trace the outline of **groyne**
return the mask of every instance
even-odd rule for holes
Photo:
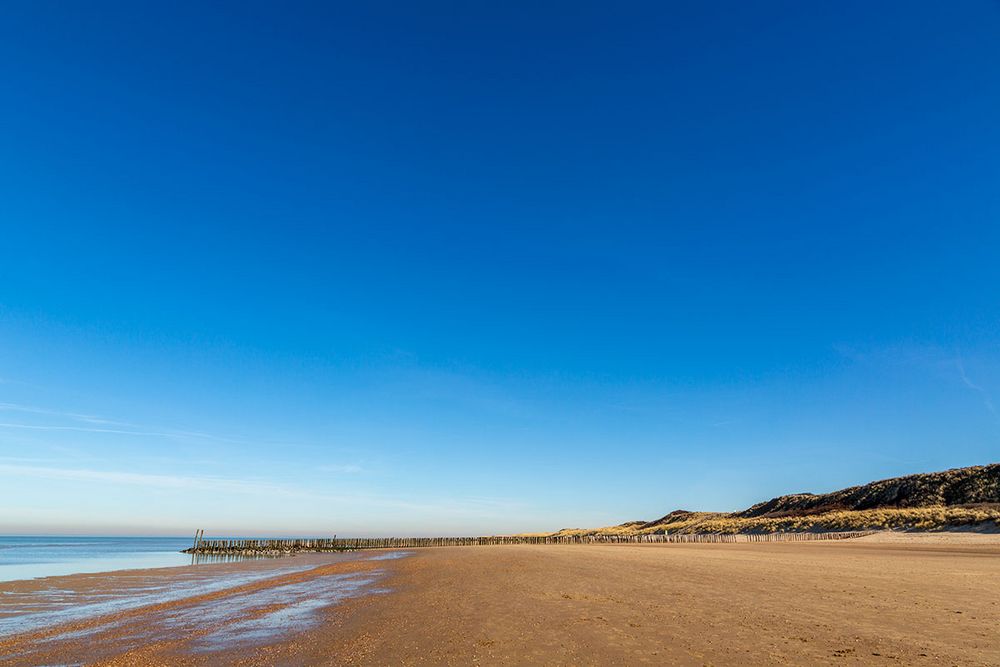
[[[469,546],[535,545],[668,544],[686,544],[699,543],[712,544],[833,540],[851,539],[869,535],[876,531],[852,531],[848,532],[805,532],[720,534],[716,533],[684,534],[611,534],[528,536],[345,538],[267,539],[235,539],[205,538],[199,531],[192,546],[183,553],[213,555],[279,555],[296,553],[345,551],[365,549],[386,549]]]

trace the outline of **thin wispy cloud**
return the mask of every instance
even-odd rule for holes
[[[994,404],[991,396],[986,389],[972,381],[968,376],[962,358],[958,357],[955,362],[961,380],[965,386],[979,394],[985,407],[995,418],[1000,419],[1000,417]]]
[[[260,480],[220,477],[155,474],[142,472],[80,468],[69,468],[11,463],[0,463],[0,476],[5,475],[106,485],[112,484],[181,491],[206,491],[257,496],[278,497],[316,502],[327,502],[351,506],[365,506],[386,508],[411,512],[458,516],[478,515],[494,512],[500,515],[519,505],[502,499],[486,498],[457,498],[434,502],[413,502],[403,499],[362,494],[350,495],[337,495]]]
[[[950,383],[956,370],[963,386],[977,394],[986,410],[1000,422],[1000,414],[989,391],[969,377],[962,354],[939,346],[911,344],[864,349],[843,345],[833,346],[837,352],[851,361],[857,363],[899,366],[919,369],[925,373],[932,373]]]
[[[46,431],[63,431],[92,433],[115,434],[150,437],[163,437],[168,438],[185,437],[181,434],[168,432],[156,432],[121,429],[74,426],[58,425],[46,425],[4,422],[0,422],[0,428]]]
[[[38,415],[50,416],[85,422],[95,424],[102,424],[124,426],[133,426],[130,424],[108,419],[94,415],[71,412],[67,412],[5,402],[0,402],[0,411],[15,412]]]
[[[134,485],[149,487],[175,489],[193,489],[257,494],[285,491],[283,487],[265,483],[223,478],[182,476],[86,469],[0,464],[0,474],[9,474],[39,478]]]
[[[48,431],[67,431],[157,437],[198,437],[216,439],[206,434],[186,431],[145,429],[132,423],[90,414],[57,410],[35,406],[0,401],[0,412],[11,412],[42,417],[48,417],[63,421],[71,421],[86,424],[86,426],[48,423],[41,424],[14,422],[0,422],[0,428]]]
[[[0,412],[11,412],[42,417],[54,418],[54,420],[79,422],[78,424],[48,423],[0,422],[0,428],[58,432],[76,432],[176,439],[198,439],[222,443],[241,445],[252,444],[248,441],[196,431],[176,429],[152,429],[128,422],[91,414],[57,410],[7,402],[0,402]]]

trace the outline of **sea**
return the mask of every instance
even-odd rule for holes
[[[92,573],[126,569],[167,567],[193,564],[192,555],[179,553],[192,545],[192,537],[89,537],[67,536],[0,536],[0,582],[81,573]]]

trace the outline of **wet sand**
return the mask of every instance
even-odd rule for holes
[[[939,535],[929,540],[905,536],[877,536],[852,541],[713,545],[456,547],[421,550],[399,560],[325,560],[320,556],[280,560],[269,566],[308,565],[307,569],[197,597],[127,611],[0,642],[0,662],[16,665],[85,662],[113,665],[304,664],[312,665],[627,664],[705,665],[776,664],[1000,665],[1000,540],[963,536],[951,541]],[[348,595],[331,584],[347,581],[357,584]],[[68,630],[82,633],[73,639],[52,640]],[[206,609],[216,614],[233,613],[211,624]]]
[[[406,553],[359,552],[347,554],[316,554],[232,563],[64,576],[0,583],[0,665],[106,664],[125,665],[226,664],[272,644],[280,643],[323,621],[322,610],[357,596],[378,596],[388,592],[378,584],[386,575],[385,565]]]

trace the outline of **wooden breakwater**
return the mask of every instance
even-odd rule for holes
[[[191,549],[185,549],[185,553],[213,555],[275,555],[305,552],[326,552],[368,549],[387,549],[462,546],[593,544],[681,544],[704,543],[710,544],[831,540],[851,539],[869,535],[876,531],[852,531],[848,532],[796,532],[720,534],[716,533],[675,534],[613,534],[526,536],[373,538],[259,539],[205,539],[198,533]]]

